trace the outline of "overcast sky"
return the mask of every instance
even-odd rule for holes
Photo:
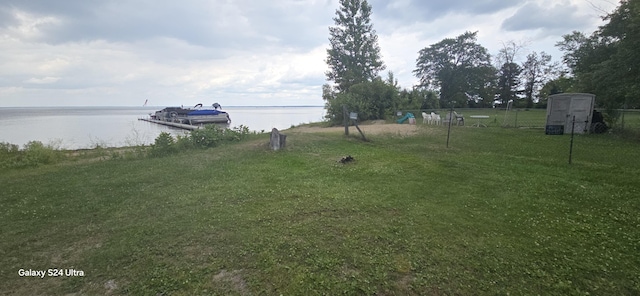
[[[153,106],[211,104],[218,101],[222,106],[323,105],[321,90],[327,68],[325,62],[329,31],[339,0],[185,0],[179,1],[133,0],[92,1],[82,0],[0,0],[0,107],[21,106],[140,106],[147,100]],[[617,0],[395,0],[370,0],[373,10],[372,22],[378,34],[383,60],[388,70],[393,71],[401,86],[408,89],[418,81],[412,74],[419,50],[446,38],[455,37],[467,31],[478,31],[478,42],[494,54],[508,41],[528,45],[521,52],[521,59],[530,51],[545,51],[560,61],[560,54],[554,46],[561,36],[575,30],[589,34],[601,24],[601,16],[618,6]]]

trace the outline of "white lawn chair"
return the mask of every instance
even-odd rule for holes
[[[423,122],[423,124],[429,123],[430,124],[432,119],[431,115],[424,112],[422,112]]]
[[[455,117],[456,121],[456,125],[460,125],[464,126],[464,118],[462,114],[459,114],[454,111],[453,113]]]
[[[441,119],[440,115],[433,112],[431,112],[430,117],[431,115],[431,120],[434,124],[439,125],[441,125]]]
[[[441,122],[444,124],[449,124],[450,121],[453,126],[453,124],[458,125],[464,125],[464,118],[462,114],[459,114],[454,111],[453,114],[453,116],[451,116],[451,112],[446,112],[446,114],[444,120]],[[453,122],[452,120],[453,118]]]

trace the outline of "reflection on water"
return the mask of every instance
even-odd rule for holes
[[[161,132],[168,132],[174,135],[182,135],[187,132],[179,129],[138,120],[164,107],[55,107],[53,108],[0,108],[0,142],[8,142],[22,146],[29,141],[40,141],[46,144],[52,144],[64,149],[92,148],[97,146],[114,147],[151,144]],[[324,114],[324,107],[230,107],[223,110],[229,112],[232,120],[230,127],[243,125],[254,131],[268,131],[274,128],[285,129],[297,124],[322,121]]]

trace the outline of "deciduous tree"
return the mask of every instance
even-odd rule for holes
[[[416,62],[416,68],[413,72],[420,81],[420,87],[439,90],[442,106],[449,106],[453,102],[458,106],[466,106],[470,96],[477,95],[477,90],[481,89],[484,84],[481,78],[488,68],[492,68],[489,55],[487,49],[476,42],[477,32],[466,32],[455,38],[447,38],[419,51],[419,56]]]
[[[548,96],[555,94],[569,92],[575,92],[577,91],[574,86],[575,82],[575,78],[566,76],[565,73],[560,73],[560,76],[556,78],[545,83],[543,87],[540,90],[539,96],[540,98],[537,105],[538,108],[546,108]]]
[[[532,108],[534,105],[534,96],[537,96],[540,88],[548,81],[554,79],[558,72],[559,65],[551,62],[552,56],[542,51],[540,54],[533,52],[528,55],[526,59],[522,64],[522,79],[524,83],[524,94],[527,108]]]
[[[497,85],[498,98],[502,105],[507,106],[509,101],[516,101],[518,98],[517,94],[521,91],[519,89],[520,83],[520,76],[522,72],[522,69],[516,61],[520,51],[526,46],[523,44],[518,44],[514,41],[510,41],[504,44],[495,58],[496,68],[498,68],[498,87]]]
[[[562,41],[556,44],[564,53],[563,60],[570,69],[576,80],[576,87],[583,92],[588,92],[596,94],[596,103],[601,106],[610,109],[625,107],[640,107],[640,59],[640,0],[622,0],[616,10],[603,18],[607,23],[594,32],[588,37],[580,32],[573,32],[564,36]]]
[[[520,82],[520,75],[522,71],[521,67],[516,63],[511,62],[503,64],[499,72],[498,83],[498,98],[505,107],[509,101],[514,101],[514,102],[518,99],[517,95]]]

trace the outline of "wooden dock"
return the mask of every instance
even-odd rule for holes
[[[195,130],[203,128],[202,126],[198,126],[180,123],[170,122],[157,120],[144,118],[139,118],[139,120],[145,121],[162,125],[174,127],[189,130]]]

